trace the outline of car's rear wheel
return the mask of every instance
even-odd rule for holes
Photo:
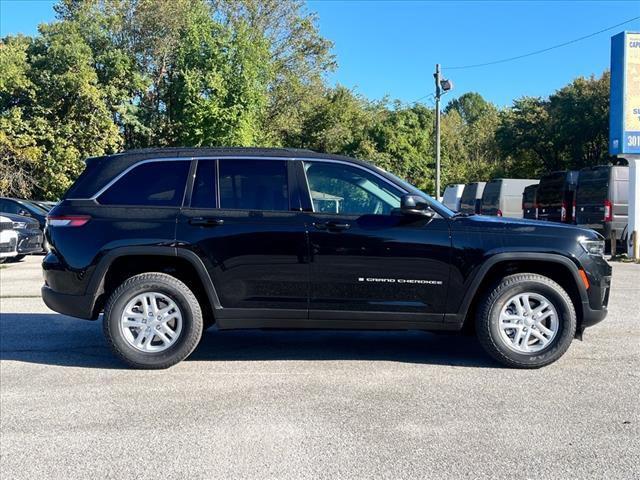
[[[576,326],[576,314],[571,298],[561,286],[547,277],[537,274],[524,273],[507,276],[490,290],[478,309],[476,320],[476,331],[480,342],[486,351],[495,359],[508,366],[522,368],[538,368],[554,362],[566,352],[575,334]]]
[[[163,369],[179,363],[193,351],[202,335],[203,325],[202,313],[196,297],[184,283],[172,276],[161,273],[144,273],[130,278],[114,291],[107,302],[104,311],[103,329],[107,340],[114,353],[132,367],[148,369]]]

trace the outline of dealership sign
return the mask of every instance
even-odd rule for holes
[[[622,32],[611,38],[611,77],[610,100],[610,131],[609,150],[612,155],[640,154],[640,33],[634,32]]]

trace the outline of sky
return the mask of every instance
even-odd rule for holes
[[[338,69],[327,77],[330,83],[344,85],[371,99],[379,99],[385,96],[408,103],[418,100],[432,104],[433,76],[436,62],[442,64],[443,76],[453,81],[454,90],[447,95],[451,98],[473,90],[501,107],[522,96],[547,96],[579,76],[599,75],[609,67],[610,37],[621,30],[640,31],[640,19],[582,41],[538,55],[506,63],[470,69],[450,69],[446,68],[494,61],[549,47],[575,39],[640,16],[640,1],[462,1],[458,2],[418,1],[342,1],[310,0],[306,8],[318,14],[320,34],[333,42]],[[0,36],[19,33],[36,35],[38,24],[54,20],[53,0],[0,0]]]

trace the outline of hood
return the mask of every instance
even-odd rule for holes
[[[525,219],[479,215],[473,215],[466,217],[457,217],[453,220],[464,219],[465,228],[475,228],[486,231],[487,230],[499,231],[506,234],[510,233],[519,234],[535,234],[547,236],[570,236],[576,238],[582,236],[592,239],[604,239],[600,234],[592,230],[572,225],[544,221]]]

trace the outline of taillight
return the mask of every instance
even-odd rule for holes
[[[79,227],[85,225],[91,218],[90,216],[82,215],[64,215],[60,216],[47,216],[47,226],[73,227]]]
[[[497,211],[497,216],[498,216],[502,217],[503,215],[502,211],[499,209]]]
[[[567,218],[567,208],[566,203],[567,202],[563,201],[561,207],[561,222],[566,222]]]
[[[611,201],[607,199],[607,200],[604,201],[604,221],[607,222],[611,222],[612,220],[612,205]]]

